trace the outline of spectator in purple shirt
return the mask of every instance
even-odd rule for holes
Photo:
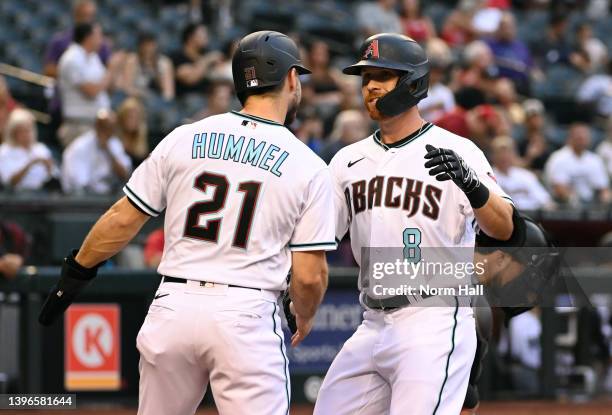
[[[44,74],[56,78],[57,74],[58,63],[61,56],[73,41],[73,27],[57,33],[52,38],[46,49],[44,60]],[[96,4],[93,0],[78,0],[74,3],[73,10],[73,26],[83,23],[91,23],[95,21],[97,9]],[[111,55],[111,50],[108,43],[104,42],[100,48],[98,53],[103,63],[106,65]]]
[[[528,95],[530,74],[533,68],[533,62],[527,45],[522,41],[516,37],[516,25],[514,17],[511,13],[504,13],[495,36],[487,41],[488,44],[495,58],[496,65],[499,69],[499,76],[511,79],[515,84],[517,89],[521,94]]]

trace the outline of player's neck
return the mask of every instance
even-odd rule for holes
[[[415,106],[413,108],[394,117],[387,118],[379,121],[381,141],[385,144],[392,144],[399,141],[422,128],[425,122],[421,117]]]
[[[248,99],[243,108],[240,112],[246,114],[258,117],[277,122],[277,123],[284,124],[287,113],[287,104],[278,101],[278,100],[265,97],[252,96]]]

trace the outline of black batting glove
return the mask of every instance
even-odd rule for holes
[[[424,165],[429,171],[429,176],[435,176],[438,181],[452,180],[466,195],[472,207],[477,208],[482,207],[487,201],[489,196],[489,192],[485,185],[481,183],[475,171],[453,150],[441,148],[437,148],[428,144],[426,147],[427,153],[424,158],[428,160]]]

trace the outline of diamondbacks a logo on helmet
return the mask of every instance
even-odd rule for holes
[[[247,87],[254,87],[258,86],[258,81],[257,79],[255,67],[251,66],[251,67],[244,68],[244,73]]]
[[[368,46],[364,53],[363,58],[364,59],[378,59],[379,55],[378,40],[373,40]]]

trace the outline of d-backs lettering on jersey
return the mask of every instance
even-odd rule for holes
[[[157,216],[165,209],[164,230],[165,246],[158,273],[175,277],[274,290],[284,290],[286,275],[291,265],[290,251],[335,249],[334,218],[329,213],[333,205],[333,187],[329,170],[323,161],[280,123],[235,112],[210,117],[178,128],[167,136],[135,171],[124,189],[129,200],[146,214]]]
[[[361,180],[351,183],[350,188],[345,188],[345,198],[352,201],[351,214],[359,214],[374,207],[383,206],[387,208],[402,209],[410,218],[420,211],[424,216],[434,220],[438,219],[440,208],[440,202],[443,190],[434,184],[424,184],[423,181],[397,176],[375,176],[368,181]]]
[[[431,124],[426,124],[421,130],[391,145],[382,143],[377,132],[365,139],[341,149],[330,163],[335,188],[336,238],[340,239],[350,230],[352,250],[357,262],[361,262],[361,249],[371,247],[404,247],[405,229],[415,229],[420,233],[420,247],[473,247],[475,238],[474,228],[475,222],[473,211],[465,195],[452,181],[437,181],[424,166],[426,150],[425,145],[430,144],[436,147],[453,149],[475,170],[481,180],[491,191],[511,201],[492,178],[492,169],[481,150],[472,142]]]

